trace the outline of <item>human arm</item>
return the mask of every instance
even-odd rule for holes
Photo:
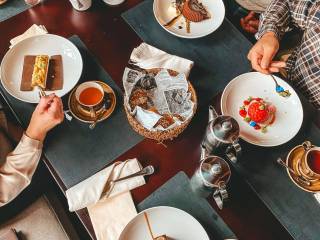
[[[42,98],[35,110],[32,116],[29,126],[15,150],[8,154],[4,162],[0,167],[0,207],[14,199],[23,189],[29,185],[40,159],[42,150],[42,143],[48,131],[63,120],[63,113],[61,100],[57,97],[51,94],[50,96]]]
[[[289,2],[289,0],[273,0],[268,7],[265,12],[261,16],[260,21],[259,30],[256,36],[258,40],[256,44],[252,47],[248,54],[248,58],[251,62],[252,68],[258,71],[263,73],[268,74],[272,72],[279,72],[279,69],[286,66],[285,62],[277,61],[276,63],[273,59],[279,49],[279,42],[283,35],[291,20]]]
[[[278,40],[280,41],[291,21],[291,16],[290,9],[289,0],[273,0],[269,5],[266,10],[265,12],[260,15],[260,20],[258,33],[256,35],[257,39],[261,39],[265,34],[270,32],[274,33]]]

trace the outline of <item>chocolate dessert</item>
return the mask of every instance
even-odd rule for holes
[[[202,3],[201,3],[197,0],[186,0],[186,1],[183,5],[182,12],[183,16],[188,20],[192,22],[199,22],[210,18],[210,14],[209,13],[203,5]]]

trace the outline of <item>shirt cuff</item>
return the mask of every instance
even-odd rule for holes
[[[265,34],[269,32],[273,32],[276,36],[279,41],[280,41],[280,40],[282,36],[282,35],[279,31],[277,27],[273,24],[266,24],[262,26],[256,34],[255,36],[258,41],[264,34]]]
[[[20,141],[20,143],[24,146],[28,146],[35,149],[42,149],[43,145],[41,141],[33,139],[29,137],[24,133]]]

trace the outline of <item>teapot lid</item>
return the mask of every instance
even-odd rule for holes
[[[228,182],[230,178],[231,172],[230,168],[227,162],[223,159],[217,156],[209,156],[202,161],[200,166],[200,170],[201,176],[204,182],[207,187],[217,187],[220,183],[221,182],[227,183]]]
[[[239,137],[240,131],[239,125],[237,121],[233,118],[229,116],[218,116],[212,123],[212,128],[211,126],[212,131],[216,138],[223,142],[227,143],[231,143],[233,142]]]

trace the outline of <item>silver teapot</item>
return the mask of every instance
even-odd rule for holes
[[[191,184],[191,188],[195,194],[201,197],[207,198],[211,194],[217,205],[219,209],[222,209],[224,201],[228,199],[227,185],[230,179],[231,175],[231,171],[229,166],[227,162],[223,159],[217,156],[212,155],[207,157],[201,161],[200,165],[192,177],[190,182]]]
[[[233,162],[237,162],[241,153],[241,147],[238,142],[239,138],[240,130],[238,122],[230,116],[218,115],[213,106],[209,106],[209,122],[207,126],[205,135],[201,145],[201,160],[212,154],[223,152],[229,160]]]

